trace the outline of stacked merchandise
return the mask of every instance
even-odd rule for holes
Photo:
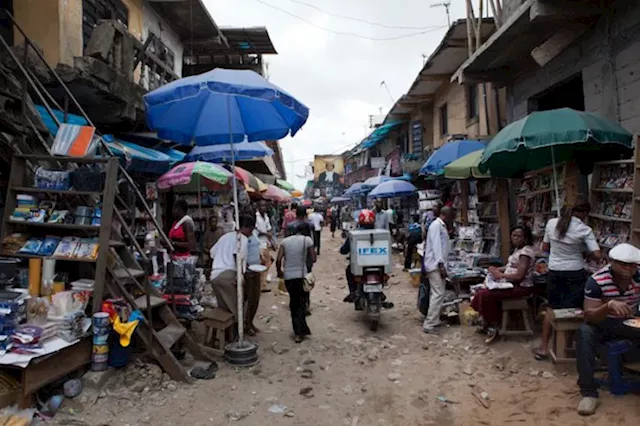
[[[534,236],[540,238],[543,236],[547,220],[557,215],[557,205],[563,206],[565,197],[564,182],[564,166],[557,166],[556,173],[559,195],[560,199],[558,205],[556,202],[553,181],[553,171],[551,168],[525,178],[516,183],[517,193],[516,206],[516,210],[518,218],[518,223],[530,227]]]
[[[104,371],[108,369],[108,355],[109,351],[108,340],[111,329],[111,321],[108,313],[104,312],[98,312],[93,315],[92,326],[93,324],[93,346],[91,371]]]
[[[592,194],[592,212],[590,216],[590,223],[601,247],[608,249],[620,243],[629,242],[632,229],[633,191],[634,174],[633,169],[634,165],[632,160],[625,162],[602,163],[598,165],[594,175]]]
[[[173,306],[176,313],[179,318],[191,320],[196,319],[203,310],[199,302],[199,297],[202,293],[203,287],[206,280],[202,268],[196,268],[195,264],[188,260],[173,260],[170,270],[171,275],[164,289],[164,298]]]
[[[45,339],[43,336],[44,331],[41,327],[25,324],[18,327],[12,335],[12,345],[11,352],[21,354],[31,355],[39,353],[37,351],[43,348],[42,343]]]
[[[3,251],[5,255],[17,254],[33,256],[51,257],[53,258],[92,261],[96,259],[99,247],[98,238],[81,238],[72,236],[60,237],[56,236],[34,237],[29,237],[24,234],[12,234],[3,241]]]
[[[419,204],[419,210],[423,216],[429,211],[433,211],[437,206],[441,204],[441,192],[437,190],[418,190]]]
[[[21,293],[8,291],[0,291],[0,356],[7,352],[13,345],[12,336],[21,323],[25,321],[26,317],[26,305],[25,301],[27,296]]]
[[[39,202],[32,196],[24,194],[18,194],[16,198],[17,205],[9,219],[14,222],[22,222],[77,225],[100,226],[102,215],[102,209],[98,206],[94,208],[86,206],[78,206],[74,209],[69,209],[66,204],[58,209],[58,202],[47,200],[43,200]]]
[[[479,217],[483,225],[483,231],[482,238],[484,242],[482,253],[486,254],[490,254],[495,256],[499,255],[499,231],[500,227],[498,221],[498,189],[496,180],[491,179],[476,181],[477,195],[479,201],[478,205]]]

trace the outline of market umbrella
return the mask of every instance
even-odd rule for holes
[[[359,195],[363,192],[363,187],[362,189],[363,184],[362,182],[358,182],[353,184],[344,192],[343,196],[351,197]]]
[[[267,190],[267,185],[258,178],[252,173],[243,168],[236,166],[225,165],[226,168],[231,170],[235,169],[235,174],[238,179],[245,185],[245,189],[250,193],[255,192],[263,192]]]
[[[295,190],[291,191],[291,196],[294,198],[300,198],[304,196],[303,192],[299,190]]]
[[[593,113],[578,111],[568,108],[536,112],[506,126],[489,143],[483,153],[478,169],[483,172],[490,171],[492,177],[513,177],[525,172],[539,169],[560,162],[576,160],[580,166],[588,166],[594,161],[604,161],[629,157],[633,154],[633,135],[614,122]]]
[[[383,175],[379,175],[379,176],[370,177],[363,182],[361,189],[364,190],[371,190],[381,183],[391,180],[392,178],[388,176]]]
[[[185,157],[185,161],[204,161],[218,163],[227,162],[231,162],[232,146],[235,161],[245,161],[267,156],[271,156],[275,153],[262,142],[250,142],[245,141],[231,145],[219,145],[197,146],[192,149]]]
[[[310,200],[306,199],[302,201],[301,205],[304,207],[311,207],[313,204],[314,203]]]
[[[478,168],[482,155],[482,151],[475,151],[466,155],[444,167],[444,177],[450,179],[467,179],[472,177],[477,178],[490,178],[489,174],[480,172]]]
[[[421,167],[419,173],[423,175],[442,175],[444,172],[444,167],[454,161],[472,152],[482,150],[485,148],[486,144],[485,142],[474,140],[458,140],[446,143],[433,153]]]
[[[337,196],[338,197],[333,197],[330,202],[333,203],[343,203],[351,201],[350,198],[343,197]]]
[[[168,139],[184,145],[206,145],[239,143],[246,139],[250,142],[265,140],[279,140],[288,135],[294,136],[307,121],[309,109],[286,92],[251,70],[233,70],[218,68],[206,73],[179,79],[144,95],[147,123],[150,129],[155,130],[160,138]],[[230,348],[230,352],[235,352],[238,357],[242,357],[241,352],[256,349],[254,344],[249,350],[244,343],[243,297],[240,256],[236,256],[236,263],[238,294],[238,325],[239,335],[238,344]],[[236,180],[232,178],[236,229],[239,225],[238,194]],[[232,149],[231,164],[235,167],[235,155]],[[240,248],[240,236],[238,232],[237,247]]]
[[[397,180],[390,180],[382,183],[372,190],[369,194],[369,198],[389,198],[407,196],[412,195],[417,189],[415,186],[408,182]]]
[[[276,179],[276,186],[277,186],[287,191],[294,191],[295,189],[295,187],[290,183],[285,180],[281,179]]]
[[[157,184],[159,189],[169,189],[175,187],[179,187],[183,190],[188,190],[194,192],[198,191],[203,185],[212,190],[220,190],[229,188],[232,174],[221,166],[215,164],[203,162],[191,162],[189,163],[182,163],[174,167],[159,178]]]
[[[265,199],[275,201],[281,203],[283,203],[291,200],[291,195],[286,191],[274,185],[270,184],[266,184],[267,189],[260,195]]]
[[[633,135],[614,122],[593,113],[578,111],[568,108],[536,112],[510,124],[499,132],[491,141],[483,152],[478,169],[483,172],[489,171],[493,177],[513,177],[522,173],[567,161],[575,160],[582,172],[588,174],[594,161],[604,161],[632,156],[634,147]],[[555,167],[553,167],[553,180],[557,214],[560,215],[560,205],[559,192]]]

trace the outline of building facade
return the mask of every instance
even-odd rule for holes
[[[534,111],[568,107],[597,113],[618,123],[631,132],[640,133],[640,58],[637,53],[640,49],[640,4],[634,1],[620,0],[575,2],[560,0],[554,2],[539,0],[505,0],[501,28],[467,61],[462,65],[457,74],[459,81],[475,82],[490,81],[507,89],[507,115],[510,123]]]

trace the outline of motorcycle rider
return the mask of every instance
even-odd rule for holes
[[[374,211],[367,209],[362,209],[358,215],[357,229],[375,229],[376,219],[376,214]],[[346,268],[346,275],[349,291],[349,295],[343,299],[343,302],[348,303],[354,303],[357,299],[357,284],[355,281],[355,277],[351,271],[351,266],[348,264]],[[340,249],[340,253],[344,255],[348,255],[347,259],[350,259],[351,253],[351,246],[350,239],[348,236]],[[383,293],[382,300],[383,300],[382,307],[386,309],[390,309],[394,306],[392,302],[386,302],[386,297]]]

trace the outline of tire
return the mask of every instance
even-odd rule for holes
[[[376,332],[378,329],[379,324],[379,320],[377,319],[370,321],[370,330],[374,332]]]

